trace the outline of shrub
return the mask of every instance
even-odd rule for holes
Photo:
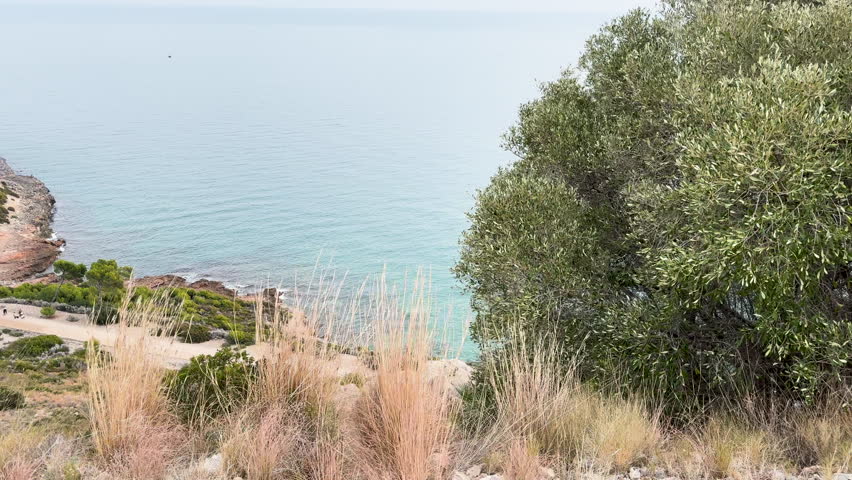
[[[204,325],[193,323],[192,324],[186,323],[182,323],[176,328],[175,335],[180,341],[188,343],[202,343],[210,340],[211,338],[210,328]]]
[[[849,138],[852,134],[851,58],[846,47],[852,23],[851,2],[757,2],[729,0],[713,2],[676,2],[657,17],[638,9],[615,21],[589,40],[578,69],[542,87],[541,98],[521,107],[518,124],[506,134],[506,146],[520,160],[497,173],[488,187],[479,193],[455,272],[470,290],[477,317],[472,332],[484,347],[507,340],[504,333],[516,325],[531,335],[556,334],[564,352],[584,351],[581,377],[605,384],[616,377],[625,391],[659,391],[670,408],[681,409],[748,392],[774,392],[811,402],[851,379],[852,311],[852,194]]]
[[[94,309],[91,315],[92,321],[97,325],[110,325],[116,323],[118,320],[118,310],[113,304],[102,303]]]
[[[19,358],[37,358],[64,344],[63,340],[59,337],[55,335],[41,335],[25,338],[21,338],[10,343],[0,352],[5,356],[13,356]]]
[[[243,405],[249,393],[250,388],[257,375],[257,368],[254,360],[245,352],[239,352],[226,347],[211,356],[203,355],[194,357],[167,381],[169,394],[183,420],[200,421],[219,416]]]
[[[5,410],[10,410],[23,407],[25,403],[25,399],[23,394],[4,386],[0,386],[0,411]]]
[[[255,343],[255,336],[254,332],[248,332],[241,330],[231,330],[225,337],[226,344],[231,345],[244,346],[251,345]]]
[[[56,309],[52,307],[48,306],[45,306],[40,309],[41,316],[45,318],[52,318],[54,317],[56,313]]]

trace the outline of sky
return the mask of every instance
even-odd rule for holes
[[[505,12],[548,12],[571,13],[622,13],[637,6],[652,7],[656,0],[461,0],[0,0],[0,5],[61,5],[65,6],[82,5],[141,6],[246,6],[284,8],[329,8],[413,10],[486,11]]]

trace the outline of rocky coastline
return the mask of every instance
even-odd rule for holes
[[[0,156],[0,187],[5,191],[5,205],[0,205],[7,210],[7,222],[0,223],[0,285],[9,285],[29,278],[48,269],[60,254],[64,245],[64,240],[50,238],[54,235],[51,226],[53,220],[55,200],[43,182],[32,176],[19,175],[10,167],[5,159]]]
[[[189,282],[186,278],[175,275],[168,274],[166,275],[160,275],[141,277],[132,281],[135,286],[142,286],[154,289],[169,287],[175,287],[209,291],[221,295],[232,298],[238,296],[236,291],[227,287],[222,282],[202,278],[193,282]]]

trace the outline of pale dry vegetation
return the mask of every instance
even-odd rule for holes
[[[163,353],[157,350],[152,341],[176,321],[177,308],[164,298],[155,298],[131,305],[129,295],[119,310],[115,346],[108,352],[103,352],[92,341],[87,347],[87,380],[93,444],[99,458],[107,469],[124,478],[139,479],[162,477],[180,453],[185,439],[185,432],[175,416],[170,411],[165,390],[166,369],[162,360]]]
[[[623,475],[633,469],[650,478],[658,471],[681,479],[706,478],[764,479],[779,471],[798,474],[804,466],[817,466],[824,478],[849,469],[852,456],[852,416],[842,400],[822,409],[798,406],[762,407],[756,402],[729,405],[686,423],[673,423],[661,414],[662,408],[638,397],[582,384],[571,362],[557,361],[562,355],[552,343],[527,341],[521,334],[508,346],[483,357],[480,376],[460,392],[429,368],[438,351],[428,290],[422,280],[397,292],[380,280],[365,299],[340,306],[338,291],[326,284],[324,292],[287,307],[259,298],[257,308],[258,365],[246,399],[218,415],[196,411],[188,421],[175,414],[167,389],[181,387],[168,381],[160,335],[175,318],[175,307],[159,297],[119,308],[115,347],[102,350],[89,344],[87,378],[91,436],[67,437],[48,429],[19,427],[0,433],[0,480],[57,479],[218,479],[273,480],[280,479],[449,480],[471,470],[471,479],[494,473],[513,480],[537,480],[555,475],[563,479]],[[352,336],[354,319],[370,318],[369,337]],[[356,367],[341,370],[342,358],[358,361]],[[343,348],[347,338],[354,348]]]

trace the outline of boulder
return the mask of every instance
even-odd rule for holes
[[[429,381],[443,381],[453,388],[457,391],[461,389],[469,383],[472,377],[473,372],[473,368],[461,360],[457,359],[446,359],[442,360],[435,360],[429,361],[426,367],[426,376]]]
[[[471,478],[475,478],[479,477],[482,473],[483,467],[482,465],[474,465],[467,469],[465,472],[466,475]]]

